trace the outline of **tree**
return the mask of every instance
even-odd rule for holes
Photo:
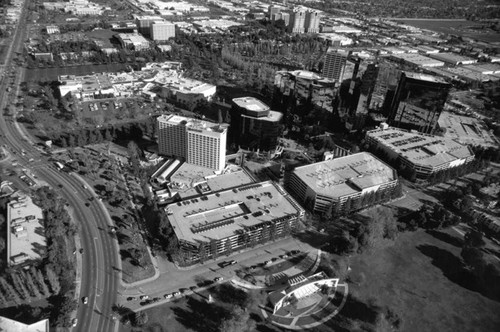
[[[485,243],[483,239],[483,234],[477,230],[471,229],[464,235],[464,247],[480,248],[484,247]]]
[[[220,332],[252,332],[256,330],[256,325],[255,321],[251,320],[249,313],[236,305],[231,313],[230,318],[223,320],[220,327]]]
[[[144,311],[140,311],[136,313],[135,312],[135,316],[134,321],[136,326],[142,326],[148,322],[148,316]]]
[[[21,277],[17,272],[15,272],[11,274],[10,275],[11,280],[14,287],[21,297],[23,299],[29,299],[30,295],[28,290],[25,284],[23,279]]]
[[[4,251],[3,250],[5,249],[5,239],[2,237],[0,237],[0,253]]]
[[[58,294],[61,288],[60,285],[59,280],[57,276],[53,270],[47,265],[45,268],[45,275],[50,287],[53,294]]]

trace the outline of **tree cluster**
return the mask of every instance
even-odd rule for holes
[[[425,204],[417,211],[411,213],[400,218],[398,222],[398,229],[401,231],[414,231],[420,228],[428,230],[445,228],[457,225],[461,220],[461,218],[455,214],[451,213],[450,211],[439,204]]]
[[[472,229],[465,234],[463,247],[461,252],[461,256],[465,264],[475,277],[477,286],[485,292],[489,294],[496,299],[500,299],[500,269],[494,264],[487,261],[482,250],[485,245],[482,234],[481,232],[475,229]]]

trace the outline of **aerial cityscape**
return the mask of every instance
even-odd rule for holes
[[[17,332],[275,332],[288,331],[343,332],[500,331],[500,3],[496,0],[471,1],[259,0],[0,0],[0,331]]]

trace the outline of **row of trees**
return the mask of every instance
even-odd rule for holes
[[[35,194],[34,202],[43,209],[44,217],[44,223],[47,247],[47,254],[43,261],[48,270],[52,270],[59,281],[60,288],[58,293],[52,297],[53,305],[51,315],[51,323],[55,326],[66,327],[71,325],[71,314],[77,305],[74,299],[74,282],[76,274],[74,256],[70,254],[74,249],[73,239],[78,227],[72,221],[65,207],[66,203],[62,198],[58,196],[54,190],[47,187],[38,188]],[[53,291],[57,289],[50,287]]]
[[[461,221],[461,217],[451,212],[439,204],[425,204],[417,211],[411,213],[400,218],[398,225],[399,230],[404,231],[414,231],[419,228],[428,230],[445,228],[457,225]]]
[[[58,277],[51,267],[47,265],[42,269],[33,266],[28,270],[9,269],[8,274],[4,276],[0,276],[0,301],[4,303],[12,302],[16,305],[18,305],[25,301],[46,298],[52,295],[58,294],[61,288]]]

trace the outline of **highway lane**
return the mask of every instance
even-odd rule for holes
[[[111,308],[115,302],[119,276],[114,271],[112,267],[117,265],[118,254],[112,238],[109,234],[98,231],[97,224],[106,229],[106,217],[99,204],[92,203],[90,209],[84,205],[89,193],[73,177],[65,173],[61,173],[50,167],[43,167],[50,164],[45,157],[30,143],[25,140],[18,132],[13,117],[5,121],[3,112],[8,102],[6,92],[9,82],[7,75],[1,75],[0,80],[0,133],[5,137],[0,137],[1,141],[9,146],[11,151],[16,151],[15,157],[24,168],[30,168],[29,158],[37,159],[35,173],[58,191],[68,202],[73,207],[75,216],[80,222],[80,234],[84,256],[82,260],[82,278],[80,286],[80,293],[84,296],[89,296],[89,304],[85,305],[80,304],[77,312],[78,324],[73,330],[86,332],[91,331],[104,332],[113,330],[115,322],[110,318]],[[10,70],[14,52],[19,51],[22,45],[26,26],[22,23],[26,15],[24,9],[4,62],[6,73]],[[22,70],[16,72],[14,88],[14,92],[19,92],[19,85],[22,79]],[[57,186],[61,181],[64,187],[59,190]],[[100,312],[94,311],[94,305]]]

